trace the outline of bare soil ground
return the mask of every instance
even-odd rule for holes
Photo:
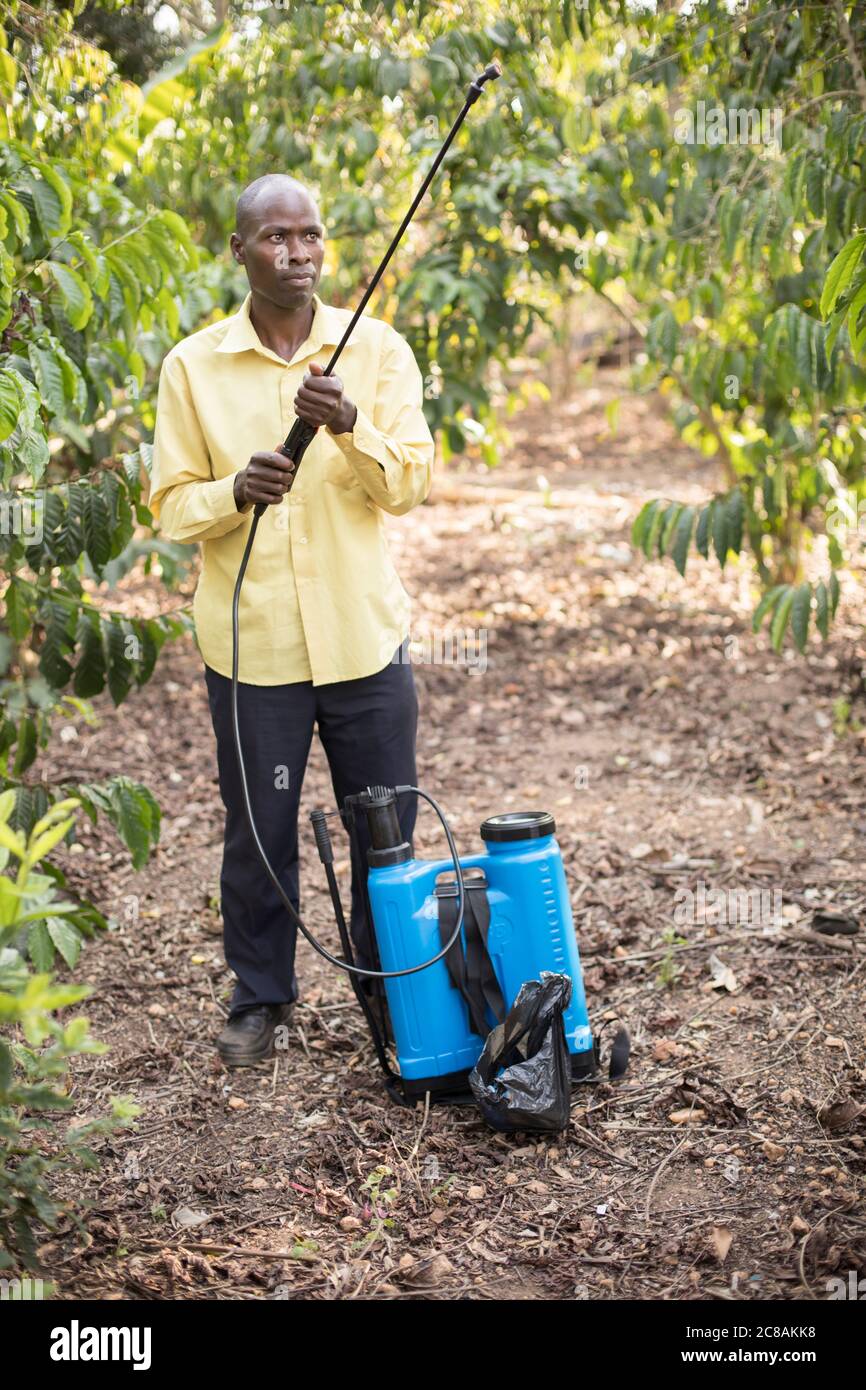
[[[619,1019],[634,1039],[629,1075],[576,1090],[570,1130],[556,1138],[496,1136],[471,1108],[399,1109],[384,1096],[369,1039],[346,982],[302,944],[298,962],[303,994],[288,1050],[262,1070],[226,1073],[212,1047],[230,995],[216,910],[222,817],[200,659],[190,643],[167,651],[150,686],[49,752],[39,771],[100,777],[119,771],[148,782],[165,808],[163,840],[146,871],[134,875],[109,830],[86,831],[68,861],[73,880],[117,920],[118,928],[87,948],[78,971],[96,985],[86,1013],[109,1052],[76,1063],[73,1088],[81,1114],[103,1113],[113,1092],[136,1098],[140,1120],[102,1146],[102,1169],[66,1183],[90,1203],[85,1243],[71,1227],[42,1248],[59,1297],[179,1299],[827,1299],[829,1279],[866,1272],[866,1063],[863,998],[866,932],[850,938],[809,935],[816,910],[829,905],[862,919],[866,899],[864,779],[862,588],[850,578],[832,640],[779,658],[750,633],[750,571],[690,560],[688,578],[632,553],[628,528],[648,495],[701,498],[716,485],[715,466],[679,445],[653,398],[626,396],[614,435],[604,408],[621,387],[612,371],[556,409],[536,405],[519,418],[506,465],[442,476],[428,504],[392,524],[394,558],[415,601],[416,652],[432,634],[486,633],[486,662],[418,662],[420,780],[446,806],[461,849],[475,849],[484,815],[527,806],[553,811],[568,873],[593,1023],[606,1040]],[[316,930],[337,940],[320,866],[308,833],[303,837],[303,910]],[[758,917],[729,891],[727,921],[707,921],[700,889],[765,890],[773,910]],[[301,815],[331,799],[324,754],[314,745]],[[145,612],[165,599],[139,580],[123,601]],[[442,853],[430,813],[419,818],[418,852]],[[686,892],[695,896],[691,923],[679,921]]]

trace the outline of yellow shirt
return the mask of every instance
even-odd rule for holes
[[[290,492],[262,515],[240,598],[240,681],[265,686],[312,679],[314,685],[362,677],[383,669],[409,632],[411,603],[389,556],[383,512],[401,515],[427,498],[432,480],[434,443],[423,413],[422,378],[410,346],[387,322],[363,315],[335,367],[358,414],[353,430],[339,435],[321,428],[305,453]],[[231,603],[236,577],[253,515],[251,507],[238,512],[233,495],[234,476],[257,450],[272,450],[285,439],[294,421],[293,401],[312,358],[325,366],[351,318],[351,311],[325,305],[316,294],[311,332],[289,363],[262,344],[250,320],[250,294],[238,313],[184,339],[167,354],[160,376],[149,505],[167,538],[185,542],[202,541],[203,563],[194,603],[198,642],[206,664],[223,675],[231,675]]]

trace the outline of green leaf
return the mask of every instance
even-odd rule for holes
[[[99,259],[95,248],[86,232],[80,229],[76,229],[69,234],[67,238],[68,243],[78,252],[89,277],[92,279],[99,276]]]
[[[26,852],[23,838],[20,832],[16,832],[7,824],[4,822],[0,824],[0,844],[8,857],[10,853],[22,859]],[[7,880],[3,880],[3,885],[6,889]]]
[[[156,297],[154,308],[158,309],[161,317],[171,338],[175,340],[180,334],[180,324],[178,307],[175,298],[167,288],[163,288]]]
[[[15,758],[13,766],[13,776],[20,777],[31,766],[37,755],[38,749],[38,741],[36,724],[30,716],[24,716],[20,721],[18,726]]]
[[[119,777],[110,784],[109,817],[123,840],[131,852],[134,868],[141,868],[146,861],[151,845],[157,841],[159,834],[160,815],[158,806],[146,789],[126,778]]]
[[[712,514],[712,532],[713,546],[720,566],[724,570],[730,545],[730,522],[727,509],[722,500],[717,498]]]
[[[40,163],[27,170],[25,176],[25,187],[31,198],[42,233],[46,241],[51,242],[64,236],[71,226],[72,194],[66,180],[48,164]]]
[[[793,345],[795,362],[801,389],[807,390],[812,386],[814,378],[813,341],[808,316],[798,312],[796,323]]]
[[[17,448],[17,460],[19,467],[26,471],[35,485],[40,481],[48,464],[50,456],[47,439],[40,433],[28,433]]]
[[[22,642],[28,635],[31,628],[31,615],[29,603],[32,592],[31,586],[24,581],[13,577],[6,590],[4,597],[6,612],[6,621],[11,635],[16,642]]]
[[[861,326],[860,319],[866,306],[866,278],[853,296],[847,311],[847,326],[852,348],[855,354],[860,354],[866,346],[866,315]],[[828,332],[826,343],[828,353],[832,350],[831,332]]]
[[[775,606],[780,597],[787,587],[783,584],[774,587],[764,594],[753,616],[752,625],[753,631],[757,633],[766,616]]]
[[[30,217],[27,210],[18,198],[14,196],[11,190],[0,187],[0,203],[9,215],[9,227],[4,239],[11,250],[16,250],[16,243],[26,243],[30,238]]]
[[[820,301],[820,310],[822,317],[826,318],[833,309],[851,282],[860,260],[866,250],[866,232],[861,232],[846,243],[835,257],[828,270]]]
[[[727,525],[727,542],[728,550],[739,554],[741,550],[745,515],[745,499],[742,490],[736,487],[730,494],[725,505]]]
[[[646,557],[649,558],[654,548],[658,533],[664,504],[660,499],[653,499],[645,508],[645,515],[641,527],[642,536],[641,547]]]
[[[56,261],[50,261],[45,264],[57,287],[64,312],[71,327],[77,331],[83,329],[88,322],[93,312],[93,301],[90,288],[78,272]]]
[[[801,653],[805,651],[808,638],[808,631],[811,609],[812,590],[810,583],[803,583],[798,586],[794,595],[791,613],[791,630],[797,647]]]
[[[62,415],[66,406],[66,395],[64,387],[64,374],[59,361],[47,347],[36,343],[31,343],[28,350],[29,359],[34,372],[42,400],[52,416]]]
[[[678,518],[683,508],[683,504],[672,502],[666,508],[662,518],[658,540],[658,553],[660,558],[669,552],[671,541]]]
[[[49,601],[42,615],[45,629],[42,645],[40,649],[40,670],[50,684],[57,690],[61,689],[71,680],[72,668],[69,659],[73,649],[73,642],[70,632],[70,613],[61,603]]]
[[[829,629],[829,598],[827,588],[823,580],[818,583],[816,590],[816,625],[822,637],[827,640]]]
[[[651,320],[647,338],[647,348],[653,356],[660,358],[665,365],[670,366],[677,352],[678,340],[678,325],[673,312],[669,309],[664,309]]]
[[[840,597],[840,587],[836,573],[833,570],[830,575],[829,582],[830,609],[831,617],[835,617],[837,610]]]
[[[48,808],[48,795],[45,788],[39,785],[32,787],[20,786],[16,788],[16,807],[12,821],[25,835],[29,835],[36,822],[44,815]]]
[[[644,504],[633,524],[631,535],[632,543],[638,548],[643,549],[644,541],[655,511],[661,503],[655,498]]]
[[[120,620],[114,617],[107,628],[108,672],[108,686],[113,702],[117,706],[124,700],[130,689],[133,681],[133,667],[126,654],[125,647],[126,632]]]
[[[54,944],[46,923],[42,921],[38,921],[31,924],[27,930],[27,947],[30,958],[37,971],[44,972],[50,971],[54,965],[55,951]]]
[[[664,503],[660,500],[653,513],[644,538],[644,552],[648,559],[654,554],[665,511]]]
[[[146,100],[140,115],[140,133],[145,134],[158,122],[174,113],[178,101],[184,102],[189,100],[194,90],[188,74],[190,70],[212,61],[212,52],[222,49],[230,40],[233,31],[231,25],[222,22],[202,37],[183,49],[181,53],[146,82],[141,89]],[[186,226],[177,215],[172,214],[187,236]],[[166,219],[168,214],[161,214]]]
[[[22,392],[19,384],[20,378],[16,372],[3,369],[0,372],[0,442],[8,438],[14,431],[18,423],[22,405]]]
[[[794,598],[795,591],[793,587],[786,585],[782,594],[774,609],[770,627],[771,646],[779,654],[783,643]]]
[[[672,547],[670,552],[679,573],[684,577],[689,547],[695,515],[695,507],[686,505],[678,519]]]
[[[745,209],[744,203],[729,190],[723,197],[719,212],[719,225],[722,237],[724,258],[725,264],[730,264],[733,257],[743,220]]]
[[[149,680],[153,672],[159,652],[167,639],[168,635],[155,619],[151,619],[139,625],[139,632],[142,642],[142,657],[138,667],[137,684],[142,685]]]
[[[84,547],[82,519],[85,485],[77,481],[65,485],[65,514],[63,522],[57,527],[55,547],[58,560],[65,564],[72,564],[78,559]]]
[[[106,676],[106,664],[100,620],[97,614],[83,611],[79,617],[76,635],[76,643],[80,650],[73,681],[73,689],[76,695],[86,699],[101,693],[105,686]]]
[[[90,560],[95,569],[99,570],[111,558],[112,538],[109,508],[95,481],[91,479],[82,489],[80,496],[81,506],[81,517],[85,549]]]
[[[67,833],[74,823],[74,817],[70,816],[33,838],[32,842],[28,846],[28,857],[31,863],[36,863],[50,853]]]
[[[695,546],[699,553],[706,559],[709,554],[709,540],[712,515],[715,503],[711,501],[701,510],[698,520],[695,536]]]
[[[52,916],[47,918],[46,925],[51,940],[70,969],[74,968],[80,955],[82,944],[81,937],[77,930],[62,918]]]

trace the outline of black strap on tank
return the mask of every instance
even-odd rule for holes
[[[507,1009],[487,946],[490,918],[486,878],[469,876],[470,870],[464,877],[465,901],[463,932],[465,939],[465,954],[461,938],[455,941],[445,958],[452,986],[459,990],[467,1005],[472,1031],[485,1039],[491,1029],[485,1013],[488,1008],[498,1024],[505,1020]],[[457,900],[455,883],[437,886],[439,934],[442,945],[447,944],[456,924]]]

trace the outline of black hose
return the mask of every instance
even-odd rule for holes
[[[433,797],[417,787],[405,787],[427,801],[437,814],[444,830],[456,873],[458,900],[457,922],[449,941],[437,954],[419,965],[396,971],[382,971],[368,970],[339,959],[322,946],[305,925],[285,891],[266,853],[255,822],[245,769],[238,713],[239,631],[239,605],[242,586],[260,518],[254,515],[237,576],[232,605],[232,663],[231,696],[232,727],[245,808],[254,844],[267,874],[277,891],[285,907],[303,936],[322,957],[348,974],[373,979],[401,978],[428,968],[444,958],[457,940],[463,924],[465,894],[459,857],[450,828],[440,807]]]

